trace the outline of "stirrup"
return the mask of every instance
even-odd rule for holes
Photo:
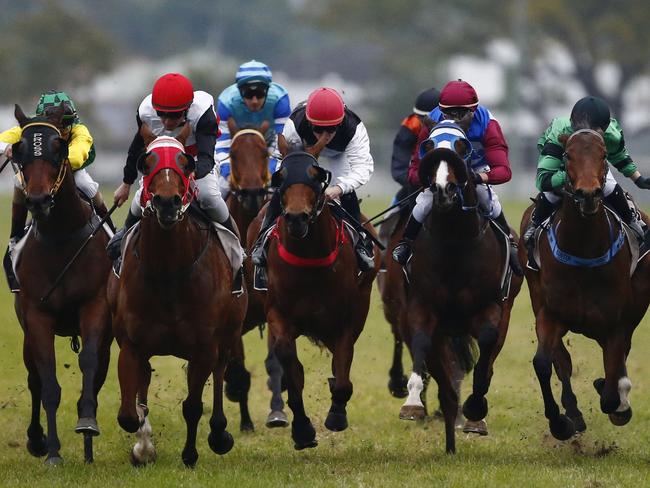
[[[268,291],[268,286],[266,268],[261,266],[254,266],[254,270],[253,289],[260,291]]]
[[[404,267],[408,262],[412,255],[412,251],[411,244],[406,241],[400,241],[393,250],[392,255],[392,259]]]
[[[244,292],[243,283],[243,267],[240,267],[238,271],[234,274],[232,284],[231,290],[231,294],[236,295],[237,297],[241,296]]]
[[[121,243],[126,232],[126,227],[122,227],[113,235],[109,241],[106,246],[107,255],[111,261],[116,261],[120,257],[121,253]]]
[[[368,251],[364,245],[360,243],[355,249],[357,258],[358,265],[361,272],[366,272],[374,268],[374,261],[373,256],[368,254]]]

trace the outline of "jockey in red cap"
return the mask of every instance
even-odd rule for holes
[[[435,122],[450,120],[456,123],[465,133],[473,148],[469,164],[472,171],[481,210],[485,216],[493,220],[510,238],[511,243],[510,264],[516,274],[523,275],[517,256],[517,247],[506,219],[497,195],[491,185],[503,184],[510,180],[511,174],[508,158],[508,147],[498,122],[485,107],[479,104],[478,96],[474,88],[464,80],[455,80],[446,84],[441,91],[438,106],[428,116]],[[416,205],[405,229],[403,239],[394,249],[393,258],[401,264],[405,264],[411,256],[411,246],[432,206],[433,195],[428,188],[418,196]],[[409,170],[409,182],[420,187],[418,172],[420,158],[416,155]],[[429,135],[421,133],[422,141]]]

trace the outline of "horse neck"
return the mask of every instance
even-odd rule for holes
[[[58,191],[54,196],[54,203],[48,217],[37,222],[39,232],[45,235],[50,234],[58,234],[71,233],[83,227],[88,221],[90,213],[90,207],[82,201],[77,191],[72,171],[68,165],[64,179]]]
[[[590,216],[583,216],[579,211],[578,207],[569,196],[565,196],[561,207],[552,222],[553,227],[558,225],[556,231],[558,246],[564,251],[581,256],[600,255],[611,245],[610,221],[614,232],[616,228],[612,218],[607,216],[603,203],[595,214]]]
[[[190,268],[199,255],[207,237],[202,237],[187,215],[179,222],[170,229],[163,229],[158,223],[155,215],[146,215],[142,220],[140,226],[139,249],[139,257],[143,267],[149,273],[157,278],[167,275],[175,275]]]
[[[328,205],[325,205],[320,214],[310,226],[307,236],[303,238],[298,238],[292,237],[288,231],[286,223],[284,219],[280,219],[279,230],[280,240],[285,248],[293,254],[303,257],[322,257],[330,253],[336,245],[336,233],[332,225],[332,216]]]

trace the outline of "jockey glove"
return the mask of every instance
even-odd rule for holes
[[[650,177],[639,176],[634,182],[636,186],[642,189],[650,189]]]
[[[471,179],[475,185],[479,185],[484,183],[480,173],[472,172],[471,175]]]

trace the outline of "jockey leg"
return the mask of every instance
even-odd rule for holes
[[[392,255],[393,260],[404,266],[410,259],[412,255],[412,245],[418,234],[426,217],[431,210],[432,206],[433,196],[432,191],[428,188],[417,196],[416,200],[416,204],[408,221],[405,228],[402,239],[398,243],[393,250]]]
[[[102,195],[99,191],[99,185],[90,175],[84,168],[77,170],[73,174],[76,187],[91,200],[97,214],[100,218],[104,218],[108,214],[108,210],[106,206]],[[111,229],[115,232],[115,227],[109,217],[107,222]]]
[[[132,201],[123,227],[117,231],[109,241],[106,247],[108,257],[113,261],[117,260],[120,256],[121,252],[121,243],[124,236],[128,230],[138,222],[139,222],[142,217],[142,207],[139,205],[142,189],[141,187],[135,194]]]
[[[364,272],[373,268],[374,266],[373,254],[374,250],[374,243],[364,233],[360,232],[359,235],[359,239],[355,247],[357,259],[360,271]],[[361,222],[361,213],[359,203],[356,192],[352,191],[352,192],[340,196],[341,205],[357,222]]]
[[[533,256],[535,244],[534,239],[536,231],[542,224],[547,219],[551,216],[561,198],[552,192],[539,192],[535,200],[535,206],[531,214],[531,217],[527,227],[522,236],[527,249],[528,259],[527,267],[534,270],[539,270],[532,257]]]
[[[10,239],[3,261],[6,276],[11,291],[19,291],[20,289],[18,281],[14,273],[12,264],[14,251],[17,244],[24,235],[28,210],[25,204],[25,196],[21,188],[15,186],[12,203],[12,215],[10,235]]]
[[[637,211],[630,208],[628,201],[623,190],[617,183],[613,188],[609,194],[607,191],[607,184],[605,188],[605,201],[635,233],[640,244],[644,241],[645,231],[643,223],[639,217]]]
[[[198,203],[202,210],[204,210],[211,220],[225,226],[229,225],[229,212],[226,204],[221,196],[215,172],[212,170],[207,175],[200,179],[196,180],[196,184],[198,188]]]
[[[518,246],[511,231],[510,227],[506,220],[505,215],[502,210],[501,213],[495,218],[493,220],[506,235],[508,235],[510,246],[510,251],[509,264],[515,274],[522,277],[524,273],[518,260]]]
[[[253,263],[258,267],[266,267],[267,249],[267,242],[263,239],[268,230],[276,221],[282,212],[279,192],[276,191],[273,195],[267,207],[265,215],[259,231],[258,237],[253,246],[251,252],[251,258]]]

